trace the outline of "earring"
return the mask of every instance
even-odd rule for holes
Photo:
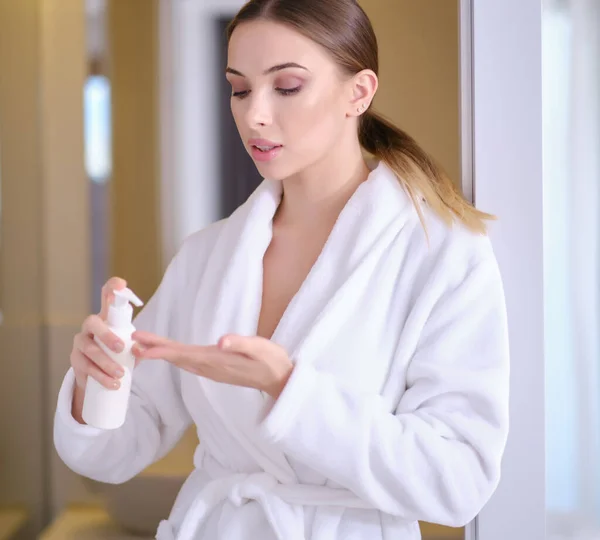
[[[357,109],[357,111],[359,114],[365,111],[367,107],[367,105],[368,104],[364,103]]]

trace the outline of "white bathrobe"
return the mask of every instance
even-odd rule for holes
[[[458,527],[473,519],[497,487],[508,428],[508,388],[509,360],[506,316],[501,278],[489,238],[471,233],[459,224],[450,229],[425,207],[429,244],[414,206],[389,168],[380,163],[345,205],[318,260],[286,310],[272,339],[286,349],[296,368],[277,402],[258,391],[217,383],[178,369],[163,361],[143,361],[134,372],[130,406],[125,426],[112,432],[78,424],[70,415],[74,376],[69,369],[59,393],[53,438],[60,457],[74,472],[106,483],[126,482],[170,450],[193,421],[200,441],[194,457],[195,469],[182,488],[170,516],[159,525],[158,540],[383,540],[412,540],[420,537],[417,519]],[[272,219],[281,198],[281,183],[266,180],[234,214],[190,236],[171,263],[158,290],[134,322],[138,328],[191,344],[212,345],[225,333],[256,335],[262,292],[262,259],[272,237]]]

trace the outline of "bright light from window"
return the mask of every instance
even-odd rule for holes
[[[89,77],[85,84],[84,93],[85,150],[85,165],[87,174],[91,181],[101,183],[106,182],[110,177],[112,169],[111,138],[111,104],[110,83],[105,76],[94,75]]]

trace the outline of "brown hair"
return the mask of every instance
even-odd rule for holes
[[[344,72],[351,76],[367,68],[378,74],[378,44],[371,22],[356,0],[250,0],[241,9],[228,27],[226,36],[229,40],[238,24],[255,20],[267,20],[287,25],[328,50],[335,61]],[[457,217],[472,232],[486,234],[485,220],[494,219],[492,215],[477,210],[465,199],[452,181],[412,137],[378,114],[369,110],[360,117],[359,140],[362,147],[393,170],[411,198],[424,227],[425,223],[419,202],[423,200],[449,227]]]

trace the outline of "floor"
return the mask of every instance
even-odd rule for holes
[[[145,538],[125,533],[114,524],[108,514],[101,507],[73,506],[64,511],[42,534],[38,540],[151,540],[151,537]],[[452,529],[422,522],[421,529],[424,540],[461,540],[465,537],[463,529]],[[0,540],[9,540],[11,536],[4,536],[0,535]],[[13,520],[18,516],[14,515]],[[7,518],[6,522],[11,521]]]
[[[27,512],[24,508],[14,507],[16,508],[8,508],[0,509],[0,540],[11,540],[23,526],[26,522],[28,517]]]
[[[151,540],[151,538],[144,539],[143,537],[131,535],[124,532],[114,524],[109,516],[102,508],[96,507],[78,507],[74,506],[67,509],[42,533],[38,540]]]

